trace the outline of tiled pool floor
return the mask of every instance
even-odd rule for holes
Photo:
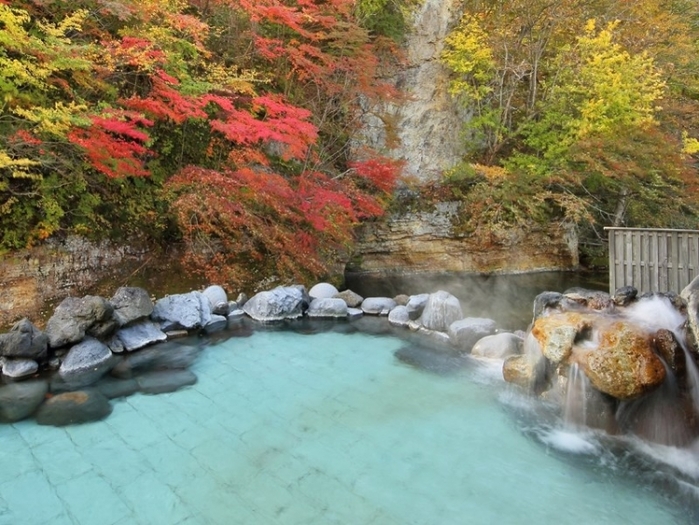
[[[336,524],[423,525],[549,523],[565,524],[676,523],[674,518],[655,496],[627,481],[562,461],[522,434],[496,400],[497,386],[486,380],[474,381],[473,369],[446,375],[430,374],[397,361],[393,353],[405,343],[397,339],[360,334],[321,333],[313,335],[273,331],[256,333],[250,338],[234,338],[206,349],[192,368],[200,382],[176,393],[153,396],[136,395],[114,402],[114,413],[102,422],[59,428],[37,426],[32,420],[0,427],[0,525],[53,525]]]

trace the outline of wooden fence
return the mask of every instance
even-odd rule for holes
[[[681,292],[683,288],[693,280],[699,270],[699,230],[623,228],[610,227],[605,229],[609,232],[609,255],[610,293],[623,286],[634,286],[640,293],[651,292]]]

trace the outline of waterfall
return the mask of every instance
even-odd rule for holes
[[[590,384],[589,380],[577,363],[573,363],[569,368],[566,392],[563,409],[564,428],[567,430],[574,430],[579,427],[587,425],[587,401]]]
[[[693,357],[687,347],[683,343],[682,348],[684,352],[686,364],[686,376],[688,393],[690,397],[695,414],[699,416],[699,369]]]

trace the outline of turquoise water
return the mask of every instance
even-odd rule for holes
[[[392,337],[362,333],[325,332],[304,334],[292,331],[270,330],[218,342],[206,348],[192,368],[200,382],[176,393],[154,396],[136,395],[114,402],[114,413],[102,422],[61,428],[40,427],[31,420],[0,427],[0,524],[149,524],[285,524],[575,524],[643,524],[690,523],[688,512],[651,483],[638,479],[654,471],[642,466],[634,473],[619,472],[610,457],[560,454],[535,438],[523,419],[513,415],[513,403],[502,403],[504,385],[492,370],[467,359],[446,361],[437,355],[431,371],[397,359],[396,355],[416,353],[424,365],[432,356],[411,342]]]

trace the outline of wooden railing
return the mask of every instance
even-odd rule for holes
[[[609,280],[611,293],[623,286],[634,286],[640,293],[651,292],[681,292],[683,288],[693,280],[699,270],[699,230],[625,228],[607,227],[609,238]]]

